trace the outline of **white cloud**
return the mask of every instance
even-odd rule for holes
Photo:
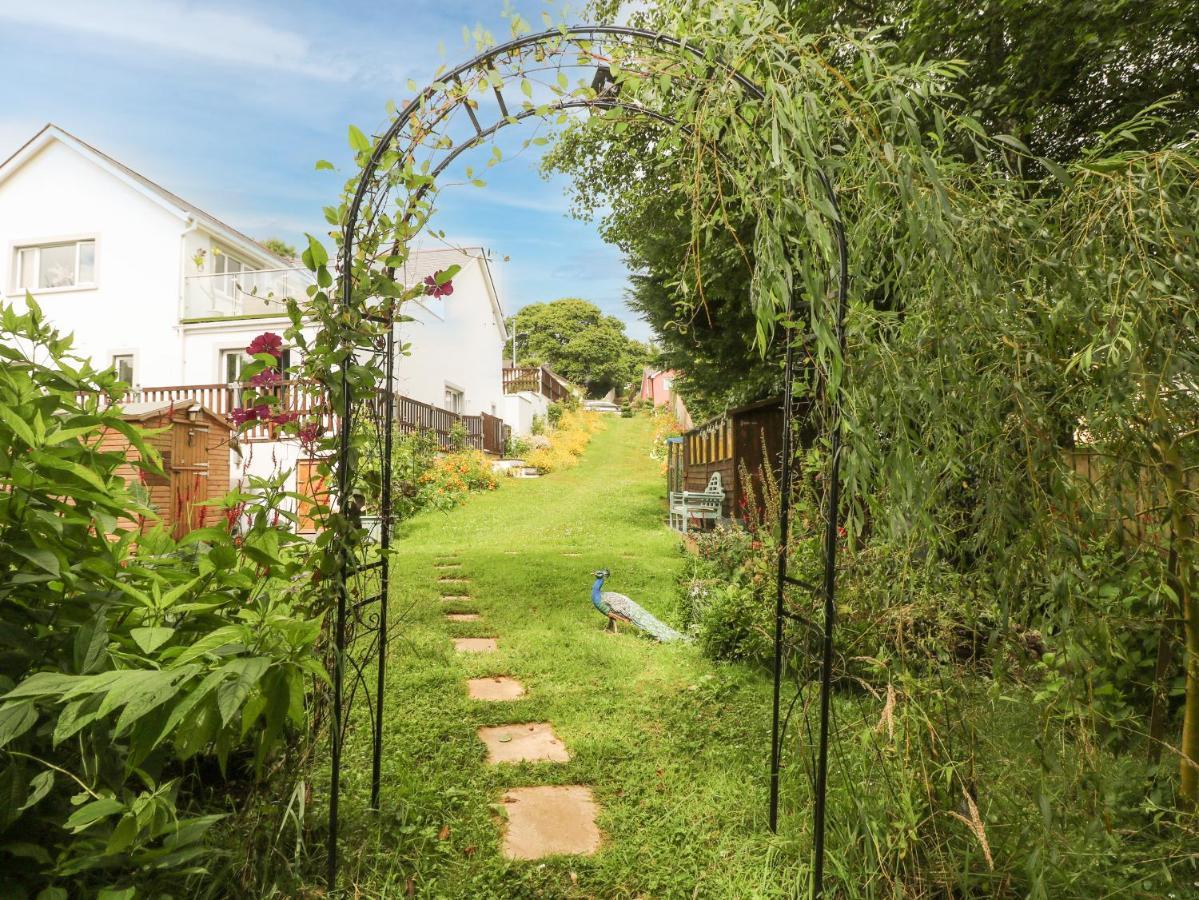
[[[351,76],[352,68],[321,57],[308,38],[242,12],[173,0],[126,0],[120,3],[95,4],[94,0],[60,0],[33,4],[27,0],[0,0],[0,20],[36,27],[85,33],[111,41],[141,44],[169,54],[189,56],[238,67],[263,68],[341,81]]]

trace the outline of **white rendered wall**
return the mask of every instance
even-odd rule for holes
[[[52,142],[0,184],[0,288],[7,300],[24,309],[24,291],[13,291],[14,246],[93,236],[96,242],[96,288],[35,291],[33,296],[53,324],[75,334],[75,350],[99,367],[108,367],[113,354],[134,352],[136,380],[142,384],[177,384],[182,376],[177,324],[182,269],[180,261],[185,221],[59,142]]]
[[[504,403],[502,417],[505,423],[510,426],[515,435],[524,436],[531,434],[532,422],[535,416],[546,416],[549,403],[548,399],[538,393],[528,391],[507,395],[504,399]]]
[[[398,341],[409,345],[409,355],[396,355],[397,393],[434,406],[444,407],[446,382],[464,393],[464,413],[471,415],[486,413],[503,416],[504,396],[502,386],[503,342],[480,262],[475,260],[463,267],[454,280],[454,294],[440,299],[429,297],[406,305],[403,312],[414,321],[402,323],[397,329]]]

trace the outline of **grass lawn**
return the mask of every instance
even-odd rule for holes
[[[409,524],[399,544],[398,582],[392,602],[394,633],[388,682],[381,823],[362,810],[369,773],[365,727],[356,729],[348,755],[344,878],[365,896],[496,897],[724,897],[787,896],[796,893],[798,849],[785,836],[770,838],[766,825],[769,707],[769,677],[746,666],[715,666],[691,646],[659,645],[632,633],[610,634],[588,599],[594,569],[611,568],[610,589],[626,594],[669,622],[673,622],[673,578],[682,561],[678,538],[664,526],[664,477],[648,453],[651,428],[645,419],[612,419],[597,435],[577,468],[535,480],[513,481],[449,514],[426,514]],[[508,861],[501,854],[502,793],[509,788],[552,784],[589,784],[600,808],[601,849],[594,857],[557,857],[535,862]],[[487,766],[477,728],[521,722],[550,722],[572,756],[570,761]],[[520,679],[529,695],[516,702],[486,703],[467,699],[467,678],[503,674]],[[470,603],[444,603],[434,563],[451,555],[461,562]],[[500,652],[473,656],[455,654],[451,637],[495,636]],[[480,622],[448,622],[443,615],[454,610],[480,612]],[[788,789],[793,804],[806,788]]]

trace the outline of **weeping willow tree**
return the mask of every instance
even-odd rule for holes
[[[702,313],[731,246],[742,256],[759,352],[792,340],[801,351],[817,417],[840,397],[851,570],[871,547],[886,546],[893,566],[916,574],[946,567],[959,575],[967,616],[982,630],[997,676],[1012,629],[1035,630],[1049,648],[1038,669],[1046,711],[1060,712],[1069,693],[1084,742],[1107,727],[1096,712],[1106,692],[1128,688],[1099,678],[1123,678],[1121,632],[1150,629],[1158,636],[1151,701],[1116,729],[1147,739],[1151,758],[1164,749],[1177,760],[1177,805],[1192,809],[1199,799],[1199,605],[1195,590],[1199,399],[1199,158],[1191,141],[1151,151],[1121,149],[1155,126],[1155,109],[1106,135],[1068,167],[1034,156],[1015,137],[988,134],[953,90],[962,69],[954,63],[902,64],[876,36],[841,32],[812,36],[796,32],[772,5],[695,2],[660,8],[649,20],[657,28],[687,34],[766,88],[761,104],[746,104],[696,78],[684,84],[632,66],[618,75],[626,91],[671,93],[688,111],[686,127],[580,124],[554,164],[568,171],[597,171],[577,161],[616,146],[620,129],[639,129],[641,153],[615,172],[606,200],[635,211],[644,184],[669,191],[691,232],[672,277],[661,280],[682,321]],[[848,229],[852,284],[844,355],[833,330],[837,256],[832,223],[840,216]],[[1166,730],[1169,684],[1177,673],[1185,683],[1179,738]],[[962,781],[968,820],[982,833],[971,786]],[[828,463],[817,446],[807,463],[818,472]],[[826,181],[836,186],[840,211],[829,203]],[[1049,181],[1029,181],[1026,171],[1050,172]]]

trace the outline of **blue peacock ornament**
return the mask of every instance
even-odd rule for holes
[[[629,623],[661,642],[690,641],[690,637],[679,632],[662,622],[638,604],[626,596],[618,593],[603,590],[604,581],[611,574],[607,569],[594,572],[595,579],[592,590],[592,603],[599,612],[607,617],[613,631],[618,630],[618,623]]]

